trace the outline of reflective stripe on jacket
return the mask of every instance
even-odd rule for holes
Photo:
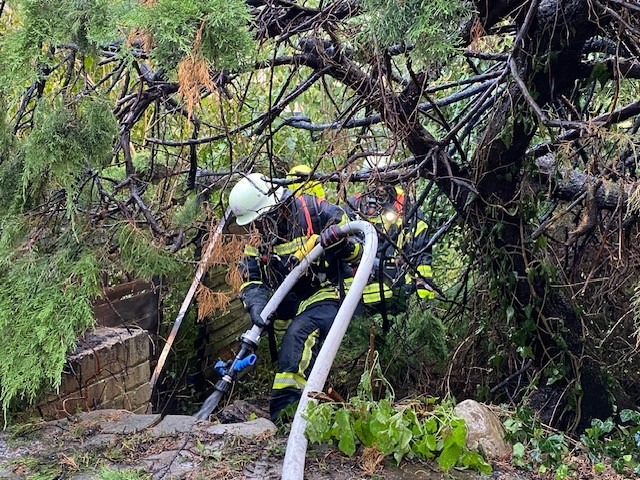
[[[372,269],[370,279],[363,292],[363,302],[370,305],[380,303],[382,298],[391,299],[397,295],[397,290],[405,286],[410,286],[420,277],[427,279],[431,278],[432,249],[426,247],[429,241],[428,232],[428,224],[416,213],[410,221],[406,222],[404,218],[405,200],[404,194],[398,194],[394,202],[383,205],[381,210],[372,216],[365,216],[362,212],[361,202],[365,201],[362,195],[351,197],[348,202],[354,209],[346,209],[352,220],[360,216],[372,223],[378,232],[378,249],[376,256],[379,264]],[[407,261],[416,268],[410,270],[406,267]],[[396,251],[395,245],[399,248],[400,252]]]
[[[240,268],[244,282],[241,288],[241,298],[248,309],[255,294],[259,296],[275,291],[297,262],[296,252],[305,247],[308,239],[314,235],[318,235],[329,225],[346,223],[349,219],[341,208],[326,201],[307,194],[295,196],[286,189],[283,204],[267,215],[272,216],[274,232],[261,232],[264,241],[259,247],[246,245]],[[328,252],[309,268],[306,274],[300,278],[292,290],[289,298],[296,298],[307,303],[315,294],[328,288],[320,300],[334,294],[341,279],[352,276],[352,271],[347,263],[361,256],[361,244],[351,237],[343,245]]]

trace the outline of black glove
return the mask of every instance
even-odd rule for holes
[[[335,225],[331,225],[320,233],[320,243],[324,249],[327,249],[335,246],[346,238],[342,232],[341,234],[339,227]]]
[[[263,328],[267,327],[270,323],[268,319],[264,320],[260,315],[260,314],[266,305],[266,303],[259,302],[250,306],[248,311],[253,324],[259,328]]]

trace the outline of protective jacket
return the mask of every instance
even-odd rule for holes
[[[295,196],[286,189],[282,207],[267,215],[272,222],[270,231],[263,233],[263,237],[268,236],[259,246],[246,245],[240,268],[244,281],[241,287],[241,299],[247,308],[254,302],[267,300],[299,260],[301,250],[308,248],[307,242],[314,235],[318,235],[329,225],[346,223],[348,218],[344,211],[339,207],[307,194]],[[342,279],[352,276],[352,270],[348,264],[361,256],[361,245],[352,239],[347,239],[343,244],[326,252],[324,257],[308,269],[307,274],[298,281],[278,310],[278,318],[291,318],[314,302],[329,298],[338,299],[338,288]],[[292,304],[298,304],[296,311],[282,311],[291,308]]]
[[[322,344],[328,333],[339,307],[341,292],[340,283],[353,275],[349,262],[357,261],[361,254],[361,244],[351,238],[341,241],[331,248],[325,250],[325,255],[309,268],[306,275],[301,278],[281,303],[276,312],[277,319],[292,319],[283,337],[270,402],[271,416],[276,421],[282,410],[299,399]],[[241,268],[245,282],[241,287],[241,298],[248,311],[257,306],[261,310],[286,276],[302,257],[299,252],[309,250],[309,245],[327,226],[346,223],[349,219],[341,208],[308,194],[294,196],[291,191],[285,190],[282,204],[261,220],[262,243],[258,246],[246,246]]]
[[[406,305],[402,298],[408,293],[417,292],[420,298],[434,298],[434,293],[424,285],[432,278],[432,248],[427,246],[429,241],[428,226],[419,213],[414,214],[411,219],[405,219],[407,207],[404,193],[401,189],[395,188],[392,196],[384,201],[372,199],[365,194],[359,193],[349,199],[347,212],[352,219],[361,217],[372,223],[378,232],[378,248],[369,282],[363,292],[363,301],[365,305],[374,308],[380,304],[384,298],[391,312],[401,310]],[[400,250],[396,251],[396,245]],[[413,267],[409,268],[409,262]]]

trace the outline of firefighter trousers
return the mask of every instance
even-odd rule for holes
[[[325,299],[312,304],[307,307],[293,318],[284,335],[279,353],[277,369],[272,389],[270,404],[270,412],[272,420],[277,420],[282,410],[288,406],[298,401],[306,384],[306,380],[314,364],[323,343],[329,331],[339,309],[339,301],[335,299]]]

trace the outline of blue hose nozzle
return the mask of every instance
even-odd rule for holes
[[[220,360],[214,365],[214,369],[219,375],[223,376],[229,373],[231,367],[232,371],[238,373],[250,366],[254,365],[257,360],[257,356],[255,354],[251,354],[244,358],[233,362]]]
[[[233,370],[237,372],[239,372],[250,366],[251,366],[255,364],[257,360],[257,356],[255,354],[251,354],[246,357],[240,360],[237,360],[233,365]]]

